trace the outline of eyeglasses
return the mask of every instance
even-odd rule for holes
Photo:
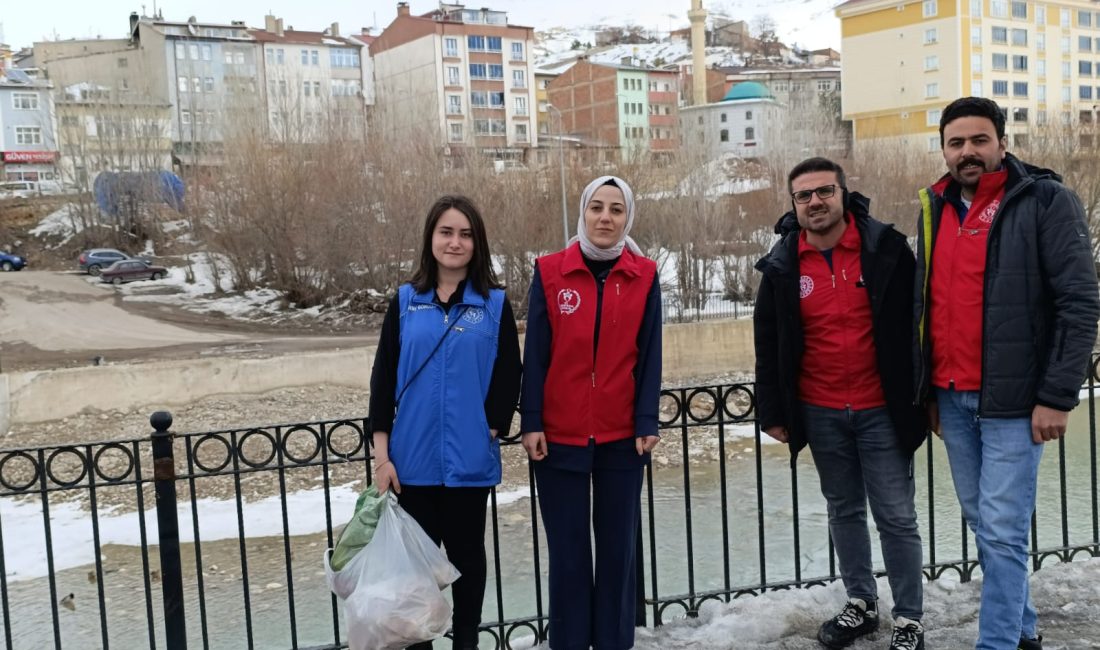
[[[835,195],[838,186],[835,184],[831,184],[807,190],[802,190],[792,193],[791,196],[795,203],[804,204],[810,202],[812,195],[816,194],[822,200],[828,199]]]

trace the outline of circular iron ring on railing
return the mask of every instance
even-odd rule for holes
[[[1070,550],[1069,555],[1069,561],[1076,561],[1078,554],[1083,553],[1087,554],[1091,558],[1097,557],[1097,554],[1092,547],[1086,546],[1082,547],[1077,547]]]
[[[659,407],[658,418],[659,426],[669,427],[673,425],[680,419],[683,406],[681,398],[677,395],[675,391],[669,390],[662,390],[660,396],[662,402],[666,397],[672,400],[673,404],[672,415],[667,419],[662,416],[664,409]]]
[[[0,485],[13,492],[24,492],[36,484],[40,478],[40,468],[35,458],[27,452],[21,451],[7,452],[0,461]],[[18,458],[22,458],[29,462],[32,470],[30,479],[24,484],[13,484],[5,474],[5,470],[9,462]],[[12,471],[18,472],[18,468]]]
[[[703,424],[711,421],[717,415],[719,408],[719,396],[713,387],[703,387],[693,389],[688,395],[686,401],[686,414],[689,419],[698,424]],[[704,395],[711,399],[710,410],[705,416],[699,417],[695,416],[694,406],[698,405],[695,398]]]
[[[251,429],[242,436],[237,443],[236,454],[240,461],[251,468],[257,469],[261,469],[271,464],[276,457],[277,449],[277,442],[274,435],[269,432],[262,429]],[[247,457],[245,450],[245,446],[248,441],[256,437],[267,442],[269,449],[266,457],[258,461]]]
[[[749,419],[751,415],[755,412],[755,393],[745,384],[737,384],[728,387],[723,398],[723,408],[727,416],[735,421],[743,421]],[[739,393],[743,393],[748,398],[748,407],[742,412],[735,413],[731,408],[731,396]]]
[[[117,483],[121,482],[129,476],[133,470],[135,465],[133,453],[125,446],[119,443],[108,443],[101,447],[93,456],[93,469],[96,476],[108,483]],[[115,450],[120,451],[126,462],[125,470],[116,476],[107,474],[101,464],[104,454]]]
[[[1069,557],[1068,551],[1064,550],[1057,550],[1040,553],[1036,556],[1036,559],[1037,570],[1043,568],[1045,562],[1052,557],[1057,559],[1057,564],[1060,564],[1069,561],[1068,556]]]
[[[535,622],[521,622],[510,625],[505,634],[505,641],[506,645],[501,643],[501,641],[493,630],[484,630],[490,633],[497,644],[496,648],[509,648],[513,647],[512,642],[513,636],[520,630],[524,630],[529,631],[534,638],[539,642],[545,640],[540,637],[538,627]]]
[[[1093,357],[1090,363],[1090,376],[1095,383],[1100,383],[1100,355],[1098,355]]]
[[[204,435],[197,440],[190,451],[194,464],[205,473],[210,474],[216,474],[228,467],[232,460],[233,454],[229,441],[217,434],[212,433]],[[218,465],[214,466],[208,466],[201,460],[200,451],[209,441],[214,441],[221,444],[224,450],[224,457]]]
[[[683,610],[683,617],[687,617],[690,615],[691,611],[689,604],[685,601],[677,599],[664,602],[658,605],[656,616],[656,625],[663,625],[665,620],[665,613],[668,608],[674,605],[681,607]]]
[[[46,475],[55,484],[62,487],[71,487],[80,483],[88,475],[88,464],[86,456],[76,448],[67,446],[55,449],[46,459]],[[67,481],[60,478],[54,471],[54,461],[64,455],[71,455],[76,457],[79,462],[79,472],[76,478]]]
[[[298,425],[291,428],[284,433],[280,442],[280,445],[283,456],[298,465],[303,465],[312,461],[317,458],[320,453],[322,446],[320,434],[312,427],[307,425]],[[312,451],[304,457],[299,457],[294,455],[291,450],[290,437],[297,433],[304,433],[312,437]]]
[[[366,437],[361,427],[351,421],[341,421],[328,428],[326,444],[330,455],[347,460],[351,458],[366,446]],[[333,443],[337,433],[346,429],[350,429],[355,435],[355,446],[349,452],[344,452],[337,450]]]
[[[726,605],[725,594],[711,594],[700,598],[697,602],[695,608],[696,613],[695,616],[702,611],[702,607],[709,602],[713,602],[721,606]]]

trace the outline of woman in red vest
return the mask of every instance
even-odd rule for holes
[[[661,296],[656,264],[644,256],[629,235],[635,216],[633,194],[625,180],[605,175],[591,182],[582,193],[577,233],[564,250],[538,259],[530,291],[521,398],[521,426],[524,447],[532,461],[549,553],[549,639],[552,650],[623,650],[633,647],[636,597],[635,548],[640,522],[640,492],[644,468],[656,443],[661,372]],[[591,551],[594,534],[595,560]]]

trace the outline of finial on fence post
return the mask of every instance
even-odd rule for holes
[[[155,487],[163,603],[166,647],[170,650],[186,650],[187,643],[177,507],[176,475],[174,462],[173,435],[169,430],[174,420],[168,411],[157,411],[150,416],[150,423],[154,429],[152,435],[153,473]]]

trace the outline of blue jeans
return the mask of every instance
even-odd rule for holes
[[[877,586],[874,578],[866,511],[868,502],[877,528],[884,562],[895,604],[892,614],[920,621],[923,613],[923,550],[917,523],[914,499],[915,485],[911,470],[912,457],[900,449],[892,421],[885,407],[862,410],[834,409],[802,404],[807,439],[827,504],[830,531],[839,562],[841,575],[848,597],[877,601]]]
[[[1015,649],[1021,637],[1037,637],[1037,614],[1030,601],[1028,583],[1028,536],[1035,503],[1037,475],[1044,445],[1033,443],[1030,418],[983,418],[978,415],[979,394],[975,391],[956,391],[937,388],[936,392],[943,440],[948,454],[954,484],[964,517],[975,536],[983,578],[977,650]]]

